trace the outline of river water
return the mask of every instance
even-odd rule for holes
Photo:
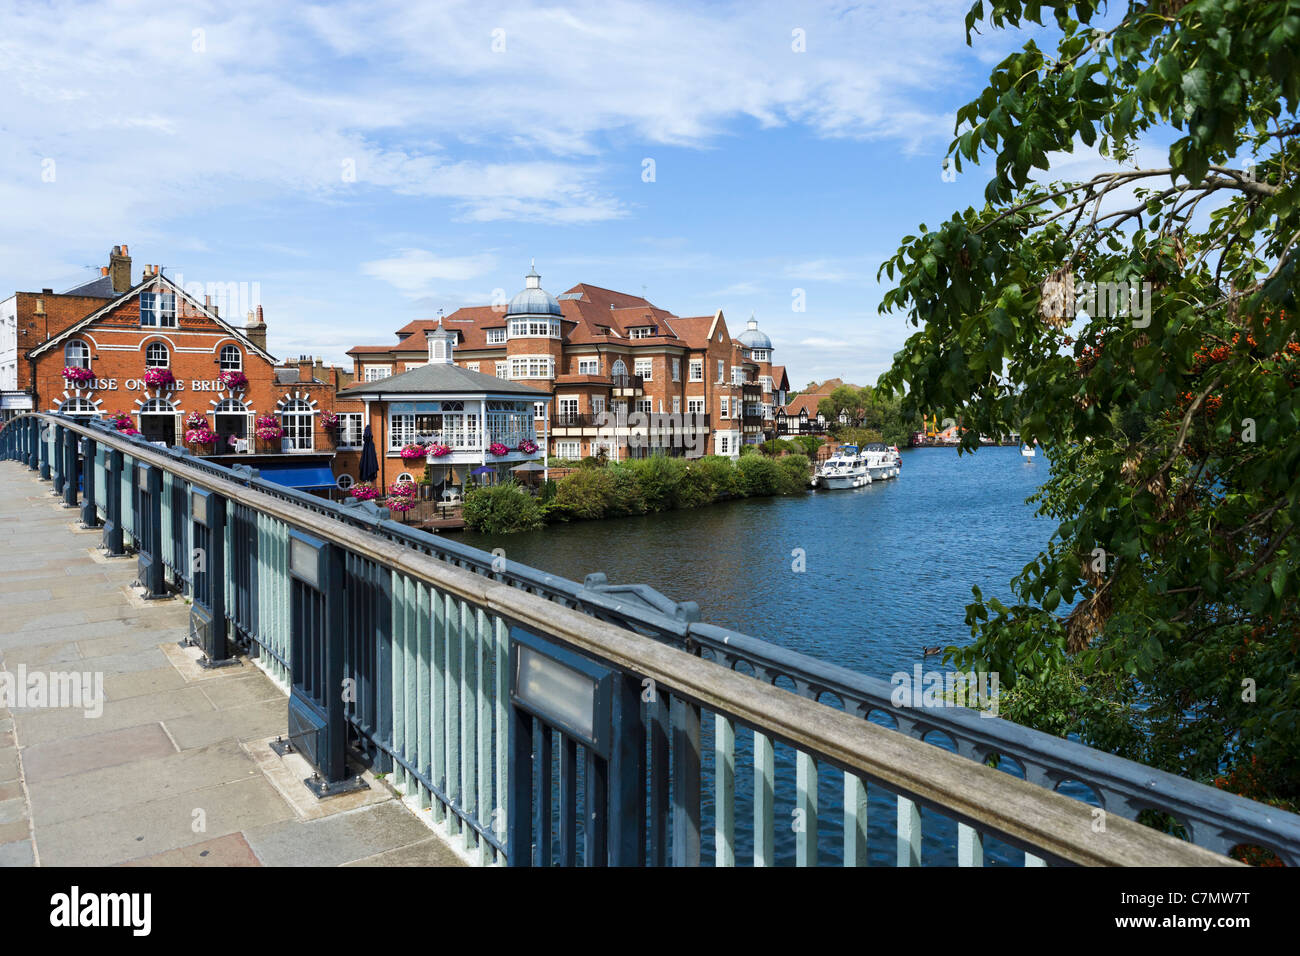
[[[1045,545],[1054,527],[1024,502],[1049,475],[1043,455],[1026,462],[1015,447],[990,447],[959,457],[955,449],[929,448],[904,451],[901,478],[855,490],[817,491],[792,497],[742,500],[698,509],[640,517],[551,525],[538,532],[499,536],[464,533],[460,540],[484,549],[503,548],[507,558],[580,581],[589,572],[604,571],[612,583],[648,583],[675,600],[697,600],[706,622],[729,627],[834,663],[887,679],[924,661],[922,647],[968,643],[971,638],[963,617],[974,584],[987,595],[1010,600],[1009,582]],[[870,796],[870,856],[873,863],[891,862],[895,851],[893,800],[873,787]],[[748,733],[737,732],[737,860],[748,862],[753,833],[746,811],[751,787]],[[793,841],[779,821],[792,813],[793,756],[777,747],[777,859],[793,854]],[[952,863],[953,824],[924,811],[925,863]],[[837,818],[831,813],[822,818],[819,848],[824,859],[838,858],[840,837]],[[821,807],[841,806],[843,790],[838,772],[824,771],[820,778]],[[985,848],[988,863],[1019,862],[1023,856],[989,839]],[[711,808],[705,806],[704,857],[712,852]],[[705,752],[711,756],[711,725],[706,724]]]

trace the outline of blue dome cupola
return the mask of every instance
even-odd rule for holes
[[[757,349],[764,350],[772,350],[772,344],[770,338],[758,329],[757,321],[751,315],[745,331],[738,335],[736,340],[744,347],[751,350]]]
[[[547,316],[562,317],[562,311],[559,303],[555,298],[540,287],[540,275],[535,271],[535,260],[526,277],[526,287],[512,298],[506,312],[506,316]]]

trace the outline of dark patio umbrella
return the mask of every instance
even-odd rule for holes
[[[379,469],[372,433],[371,425],[366,425],[364,432],[363,443],[358,476],[361,481],[372,481],[377,477]]]
[[[495,467],[484,465],[471,470],[470,474],[475,475],[481,475],[496,472]]]

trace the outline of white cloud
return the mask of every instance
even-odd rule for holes
[[[495,257],[486,254],[460,257],[441,257],[423,249],[405,249],[396,257],[366,262],[361,265],[362,273],[390,284],[406,295],[423,296],[433,291],[435,282],[444,281],[459,283],[485,274],[496,267]]]

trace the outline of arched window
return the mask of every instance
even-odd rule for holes
[[[237,347],[232,345],[225,345],[220,352],[220,370],[224,372],[231,371],[242,371],[242,355]]]
[[[96,415],[98,411],[95,405],[91,400],[81,397],[74,397],[66,400],[59,405],[59,412],[66,415]]]
[[[65,347],[65,366],[80,368],[89,368],[91,355],[89,347],[83,340],[71,340]]]
[[[140,414],[172,414],[176,411],[173,403],[163,398],[152,398],[145,402],[140,409]]]
[[[146,368],[165,368],[169,366],[169,353],[166,345],[160,342],[155,342],[148,345],[146,351]]]
[[[213,427],[218,436],[217,453],[231,453],[237,450],[237,443],[248,439],[249,421],[249,410],[245,403],[236,398],[226,398],[218,403],[213,412]]]
[[[285,403],[281,412],[283,435],[282,449],[286,451],[301,450],[311,450],[313,446],[313,413],[310,403],[300,399],[293,399]]]
[[[156,444],[173,445],[177,439],[176,430],[179,423],[174,404],[166,399],[154,398],[142,403],[139,414],[139,428],[145,440]]]
[[[614,362],[611,372],[614,378],[626,377],[627,373],[627,369],[625,364],[621,358]]]
[[[352,487],[354,483],[354,478],[350,475],[345,473],[337,476],[336,485],[340,490],[346,491]]]

